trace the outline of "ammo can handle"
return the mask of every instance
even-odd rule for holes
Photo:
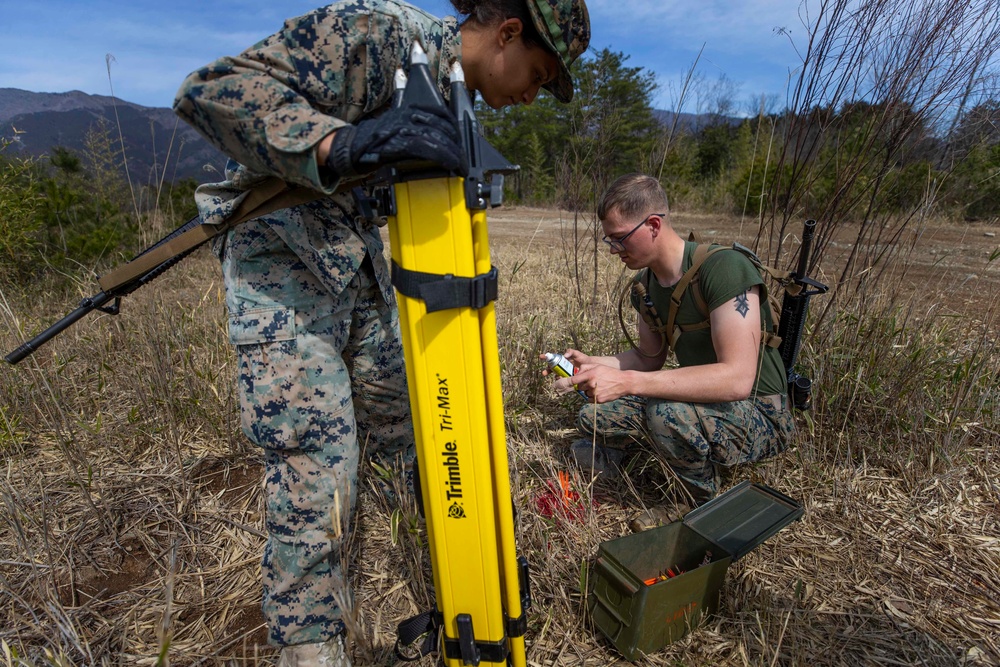
[[[615,585],[619,592],[623,592],[629,595],[637,593],[639,589],[630,580],[623,577],[621,571],[615,566],[607,562],[604,558],[598,557],[596,561],[596,566],[602,569],[608,577],[609,581]]]

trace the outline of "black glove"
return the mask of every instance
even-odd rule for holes
[[[415,105],[392,109],[377,118],[363,120],[356,124],[342,127],[336,131],[325,165],[342,177],[347,177],[369,173],[384,165],[411,160],[430,161],[450,170],[456,170],[461,163],[462,150],[460,146],[456,120],[448,109]]]

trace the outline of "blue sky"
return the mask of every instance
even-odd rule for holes
[[[169,107],[180,82],[190,72],[223,55],[233,55],[280,28],[283,20],[320,6],[315,0],[243,0],[237,3],[194,0],[3,0],[0,10],[0,86],[40,92],[63,92],[74,90],[104,95],[114,94],[121,99],[148,106]],[[746,112],[763,93],[779,108],[784,105],[786,86],[799,61],[794,45],[803,46],[807,38],[800,0],[588,0],[592,23],[591,49],[607,48],[629,55],[628,65],[653,73],[659,85],[653,104],[658,108],[675,109],[682,80],[704,46],[696,71],[703,80],[701,95],[691,95],[683,111],[702,111],[721,75],[727,78],[738,111]],[[454,13],[446,0],[416,0],[415,4],[439,16]],[[108,77],[107,54],[113,56]]]

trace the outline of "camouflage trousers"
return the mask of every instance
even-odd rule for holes
[[[578,429],[592,438],[596,431],[598,445],[635,450],[636,443],[648,444],[654,454],[675,473],[698,505],[717,495],[719,487],[719,468],[760,460],[785,451],[790,441],[795,426],[785,396],[775,395],[740,401],[706,404],[686,403],[630,396],[596,406],[590,403],[579,410]]]
[[[230,333],[237,344],[242,425],[244,433],[263,450],[265,458],[266,529],[268,535],[262,560],[263,612],[269,625],[269,642],[280,646],[325,641],[343,630],[341,605],[352,600],[344,550],[356,503],[361,445],[387,463],[413,457],[413,432],[406,387],[404,360],[395,305],[387,303],[377,284],[371,261],[367,256],[341,293],[332,294],[285,248],[285,260],[277,249],[270,255],[266,273],[243,272],[238,281],[227,280],[227,288],[259,295],[270,286],[279,292],[294,326],[269,314],[265,325],[248,311],[230,321]]]

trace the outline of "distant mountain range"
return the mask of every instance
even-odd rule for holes
[[[226,162],[226,157],[178,118],[171,109],[146,107],[109,97],[74,91],[63,93],[38,93],[10,88],[0,88],[0,136],[14,142],[7,150],[33,156],[49,155],[54,147],[63,147],[82,155],[85,151],[85,135],[104,118],[115,142],[120,128],[133,184],[157,184],[165,173],[167,182],[190,178],[200,183],[219,181]],[[677,126],[679,130],[696,131],[711,119],[708,115],[681,113],[677,119]],[[662,110],[654,110],[655,115],[665,126],[673,125],[674,113]]]
[[[0,136],[14,142],[6,151],[35,156],[48,155],[54,147],[63,147],[83,155],[86,134],[104,118],[114,140],[119,148],[119,127],[124,143],[132,183],[138,185],[158,183],[163,174],[169,182],[191,177],[200,183],[220,180],[227,159],[173,113],[172,109],[146,107],[109,97],[73,91],[65,93],[38,93],[10,88],[0,88]]]

